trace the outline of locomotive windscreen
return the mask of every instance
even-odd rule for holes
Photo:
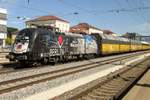
[[[21,30],[17,35],[16,40],[32,40],[34,36],[35,31],[34,33],[35,29],[23,29],[25,30]]]

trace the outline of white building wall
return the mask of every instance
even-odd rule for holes
[[[61,32],[69,32],[70,25],[69,24],[69,23],[57,20],[56,21],[55,26],[60,29]]]
[[[0,25],[7,25],[7,21],[5,20],[0,19]]]
[[[44,25],[42,26],[48,26],[48,25],[58,28],[60,28],[58,29],[62,32],[68,32],[70,27],[69,24],[69,23],[57,20],[50,20],[46,21],[38,21],[30,22],[26,22],[26,27],[34,27],[34,25],[42,25],[40,26]]]
[[[7,37],[7,29],[6,31],[7,25],[7,18],[0,18],[0,26],[3,26],[5,29],[2,28],[0,32],[0,47],[4,46],[3,47],[6,45],[5,44],[5,40]],[[2,16],[6,15],[7,17],[7,10],[2,8],[0,8],[0,16]]]
[[[0,8],[0,13],[5,14],[7,14],[7,10],[6,9]]]
[[[103,31],[101,30],[90,28],[89,30],[89,34],[94,33],[103,33]]]
[[[46,21],[35,21],[31,22],[33,21],[30,22],[26,22],[26,26],[29,27],[33,27],[37,25],[43,26],[42,25],[44,26],[54,24],[54,21],[48,21],[50,20]]]

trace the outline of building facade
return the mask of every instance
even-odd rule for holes
[[[133,32],[135,33],[131,33],[127,32],[128,33],[123,34],[123,37],[131,39],[136,40],[136,37],[142,36],[140,34]]]
[[[88,34],[97,33],[103,33],[103,30],[100,29],[88,24],[89,23],[80,23],[70,28],[70,32],[75,33],[84,33]]]
[[[103,30],[103,34],[112,35],[116,36],[118,35],[110,30]]]
[[[5,45],[5,40],[7,37],[7,10],[2,8],[0,8],[0,47],[4,47]]]
[[[45,26],[49,26],[53,28],[57,28],[60,32],[68,32],[70,27],[69,22],[59,18],[55,16],[43,16],[36,18],[32,20],[26,21],[26,27],[30,27]]]

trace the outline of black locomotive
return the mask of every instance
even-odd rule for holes
[[[98,51],[97,48],[98,46],[97,45],[96,38],[93,36],[89,35],[85,35],[69,33],[62,33],[60,34],[56,32],[53,32],[49,30],[41,28],[27,28],[22,30],[18,33],[18,34],[16,38],[11,51],[9,54],[9,59],[12,61],[16,60],[22,63],[35,63],[33,62],[49,63],[47,62],[55,63],[59,61],[64,61],[86,57],[86,59],[89,55],[92,56],[97,55]]]

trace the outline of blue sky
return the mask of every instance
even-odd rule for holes
[[[28,5],[28,0],[0,0],[0,7],[7,8],[8,12],[8,26],[16,27],[20,29],[24,28],[24,20],[18,19],[16,18],[17,16],[29,18],[33,18],[44,15],[55,15],[70,22],[71,27],[72,26],[77,24],[80,22],[85,22],[97,27],[101,29],[108,29],[120,34],[127,32],[137,32],[143,35],[150,35],[150,0],[30,0],[29,4]],[[76,12],[79,14],[74,14]]]

